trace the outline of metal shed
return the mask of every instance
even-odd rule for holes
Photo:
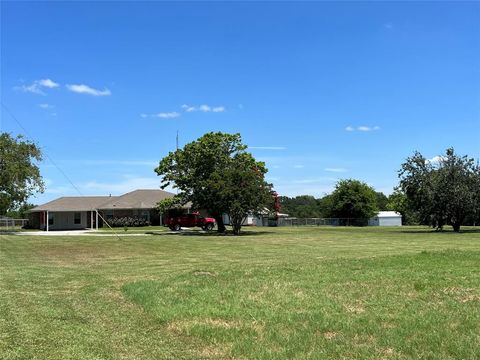
[[[368,225],[371,226],[401,226],[402,224],[402,216],[400,213],[393,211],[381,211],[377,213],[378,214],[370,219],[369,220]]]

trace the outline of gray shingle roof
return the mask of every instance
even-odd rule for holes
[[[162,190],[154,190],[142,189],[140,190],[136,190],[117,197],[111,199],[100,205],[99,205],[98,209],[150,209],[155,208],[158,202],[164,199],[173,197],[175,194]]]
[[[31,212],[46,211],[89,211],[93,209],[97,209],[99,205],[111,200],[117,197],[103,196],[83,196],[79,197],[62,197],[41,205],[35,207],[30,210]]]

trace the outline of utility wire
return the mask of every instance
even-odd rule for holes
[[[84,196],[82,192],[79,189],[68,176],[56,163],[49,155],[44,149],[43,152],[45,156],[65,178],[70,184],[78,193],[80,196]],[[30,141],[35,142],[34,138],[30,134],[27,130],[13,113],[9,109],[2,101],[1,105],[3,108],[9,115],[20,127],[24,132],[26,136]],[[102,215],[95,209],[98,215],[104,222],[114,233],[118,238],[119,240],[123,240],[114,229],[110,225]]]

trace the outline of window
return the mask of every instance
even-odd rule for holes
[[[53,214],[49,213],[48,216],[48,223],[49,225],[53,225],[54,223],[54,219]]]
[[[81,224],[81,213],[79,212],[75,212],[74,215],[74,224]]]
[[[106,219],[112,219],[113,217],[113,210],[107,210],[105,211]]]

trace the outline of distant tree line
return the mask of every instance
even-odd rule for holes
[[[292,217],[305,218],[370,218],[379,211],[388,209],[388,204],[389,198],[381,192],[376,192],[373,188],[358,180],[350,179],[345,179],[338,182],[333,192],[320,198],[316,198],[310,195],[303,195],[294,197],[280,196],[281,212],[287,214]]]
[[[428,160],[417,151],[403,163],[399,172],[399,184],[388,197],[381,192],[377,192],[371,187],[357,180],[349,179],[339,181],[332,193],[320,198],[316,198],[310,195],[303,195],[289,198],[285,196],[279,197],[283,212],[292,217],[307,218],[369,218],[379,211],[386,210],[396,211],[402,214],[402,221],[404,225],[428,225],[440,230],[446,225],[451,225],[454,231],[459,232],[461,225],[480,225],[480,164],[472,158],[457,155],[453,148],[448,148],[444,156],[440,156],[433,160]]]

